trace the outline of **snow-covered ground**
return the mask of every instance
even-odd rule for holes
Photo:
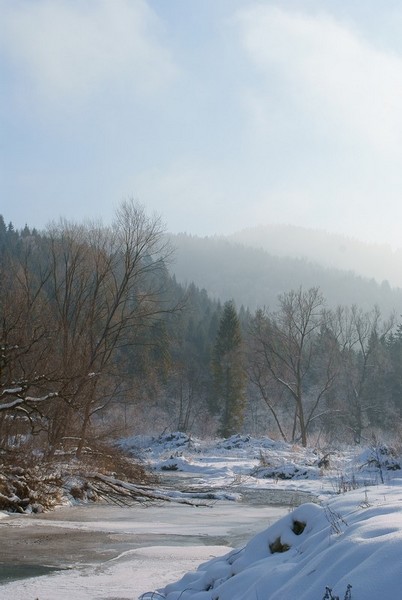
[[[256,508],[248,508],[243,496],[260,491],[258,520],[254,522],[249,541],[232,550],[222,545],[167,546],[144,544],[102,564],[0,585],[0,598],[52,600],[67,598],[74,594],[77,599],[127,599],[142,596],[143,600],[187,600],[247,600],[251,599],[292,600],[330,600],[337,597],[341,600],[396,600],[402,598],[402,474],[398,452],[376,443],[369,448],[319,452],[269,440],[240,436],[218,442],[201,442],[178,433],[152,438],[146,437],[124,440],[123,446],[140,454],[145,462],[168,477],[174,477],[178,486],[186,489],[187,496],[208,495],[217,503],[210,509],[196,509],[177,505],[165,525],[171,531],[183,532],[187,527],[199,528],[204,519],[202,510],[217,511],[230,504],[240,520]],[[302,491],[315,495],[316,500],[292,509],[279,508],[276,520],[268,517],[270,509],[264,503],[266,489]],[[226,530],[224,521],[218,514],[218,521],[209,525],[208,533],[220,535]],[[157,525],[151,520],[142,524],[144,531]]]

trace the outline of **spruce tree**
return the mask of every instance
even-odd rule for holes
[[[229,301],[224,304],[222,316],[220,321],[215,343],[213,357],[213,366],[215,398],[215,406],[220,415],[220,427],[218,433],[223,436],[228,437],[240,431],[243,422],[245,398],[245,374],[242,362],[242,340],[240,324],[233,302]]]

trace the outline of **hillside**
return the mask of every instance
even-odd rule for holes
[[[180,283],[188,283],[192,281],[198,286],[204,288],[212,298],[223,300],[233,298],[238,306],[243,305],[252,310],[262,306],[275,307],[278,294],[303,286],[305,288],[319,286],[330,305],[355,304],[370,310],[376,303],[385,314],[393,310],[399,314],[402,303],[402,290],[391,288],[387,281],[380,284],[374,280],[357,275],[352,271],[326,267],[306,259],[272,255],[261,248],[248,246],[220,237],[208,237],[202,238],[185,234],[171,235],[171,242],[176,247],[175,257],[170,268]]]
[[[394,250],[388,245],[371,244],[349,237],[320,230],[290,225],[276,224],[278,225],[263,225],[241,230],[227,237],[230,242],[237,242],[244,245],[262,249],[271,254],[282,257],[301,258],[318,263],[324,267],[336,268],[342,270],[350,270],[361,276],[375,279],[380,283],[387,279],[393,287],[402,287],[402,249]]]

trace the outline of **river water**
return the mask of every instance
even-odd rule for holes
[[[100,565],[137,549],[153,547],[192,547],[196,546],[241,547],[256,533],[264,529],[297,505],[313,499],[306,494],[273,489],[267,490],[237,489],[241,496],[240,502],[221,500],[197,507],[173,503],[153,504],[144,506],[137,504],[122,507],[111,504],[90,504],[59,508],[52,512],[39,515],[11,515],[0,520],[1,545],[0,550],[0,599],[2,584],[16,579],[36,577],[56,570],[72,569]]]

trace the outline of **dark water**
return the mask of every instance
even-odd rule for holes
[[[216,493],[223,492],[239,494],[241,503],[254,507],[259,506],[280,506],[292,508],[304,503],[316,501],[316,497],[311,493],[295,490],[291,490],[271,488],[267,489],[259,489],[242,487],[241,484],[232,487],[221,489],[223,490],[216,489]],[[200,490],[198,477],[179,472],[166,475],[162,474],[161,479],[168,488],[175,489],[185,492],[187,491]],[[212,491],[209,487],[205,491]]]
[[[230,524],[225,532],[217,531],[211,535],[211,529],[206,534],[201,526],[198,533],[172,530],[172,533],[152,532],[152,526],[130,532],[129,523],[152,523],[153,509],[133,507],[121,508],[109,505],[88,505],[62,509],[38,517],[39,526],[23,529],[12,527],[3,530],[3,555],[0,564],[0,585],[15,580],[45,575],[68,568],[74,565],[101,563],[127,550],[150,545],[224,545],[230,547],[241,547],[254,535],[276,520],[278,516],[269,522],[265,517],[267,508],[272,507],[277,516],[280,508],[289,510],[307,502],[314,501],[314,497],[308,493],[278,489],[249,489],[236,486],[225,491],[240,494],[238,502],[218,501],[210,508],[194,508],[171,504],[167,508],[174,522],[186,525],[193,522],[201,523],[215,521],[219,529],[221,519]],[[69,522],[85,524],[99,523],[100,527],[88,530],[54,528],[49,532],[43,529],[48,519],[61,522],[68,527]],[[197,487],[193,478],[172,476],[169,482],[169,487],[183,490]],[[242,517],[232,511],[237,505],[244,513]],[[110,529],[102,529],[101,522],[110,522]],[[155,520],[161,520],[160,515],[155,512]]]
[[[0,584],[7,583],[11,581],[50,574],[52,572],[57,571],[63,569],[48,566],[40,565],[31,565],[27,564],[21,565],[5,565],[0,562]]]

